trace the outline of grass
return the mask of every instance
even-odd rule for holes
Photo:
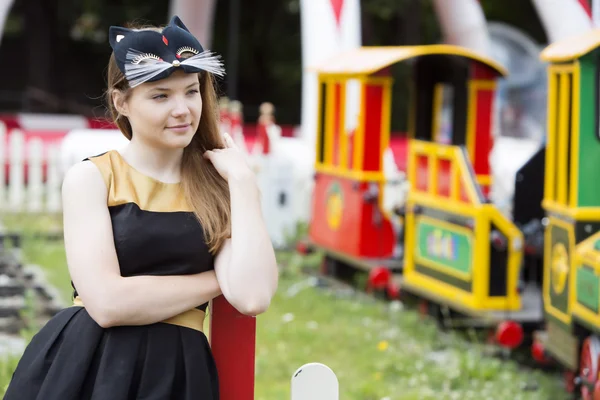
[[[310,280],[296,272],[297,266],[307,261],[299,256],[288,257],[287,269],[282,274],[281,287],[269,311],[259,318],[257,353],[257,399],[281,399],[289,397],[289,373],[306,362],[321,362],[331,367],[337,374],[340,384],[340,399],[359,400],[496,399],[565,399],[566,395],[561,386],[560,376],[524,369],[514,362],[487,356],[484,345],[467,341],[464,336],[454,333],[442,333],[432,321],[424,320],[415,311],[404,309],[401,303],[387,303],[326,287],[322,288],[306,285]]]
[[[332,368],[340,381],[340,400],[512,399],[530,399],[557,400],[566,398],[559,375],[524,368],[509,360],[502,360],[487,355],[483,344],[467,340],[464,336],[451,332],[440,332],[432,321],[424,320],[414,311],[405,309],[400,302],[388,303],[357,294],[320,284],[318,280],[301,272],[302,267],[316,267],[320,261],[317,254],[305,257],[290,253],[281,252],[278,256],[282,265],[280,287],[270,309],[258,318],[256,352],[256,400],[278,400],[290,397],[290,378],[297,368],[308,362],[321,362]],[[19,221],[4,217],[4,224],[8,227],[23,226],[30,238],[24,243],[24,255],[28,261],[43,265],[51,282],[69,299],[71,289],[61,240],[54,243],[32,238],[31,234],[42,227],[51,227],[59,223],[49,218],[26,219]],[[10,378],[16,362],[15,358],[0,363],[0,394]]]

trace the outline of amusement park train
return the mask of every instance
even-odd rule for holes
[[[600,397],[600,187],[600,57],[600,29],[549,45],[540,55],[548,69],[547,132],[545,141],[516,174],[511,215],[501,211],[491,198],[492,174],[489,160],[494,138],[494,103],[498,79],[508,72],[496,62],[467,48],[449,45],[433,45],[394,47],[362,47],[337,56],[317,67],[319,94],[314,192],[308,236],[298,243],[299,252],[318,250],[325,254],[321,273],[351,282],[358,273],[367,277],[367,289],[383,292],[391,299],[406,295],[420,300],[430,313],[450,315],[453,326],[490,327],[500,345],[515,348],[531,342],[534,357],[539,361],[554,360],[566,368],[570,389],[579,391],[585,400]],[[406,162],[407,195],[391,209],[383,206],[389,177],[384,170],[384,153],[389,146],[393,76],[391,67],[400,62],[409,63],[410,104]],[[351,82],[360,84],[358,125],[349,133],[346,124],[346,90]]]

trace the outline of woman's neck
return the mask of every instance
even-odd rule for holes
[[[156,179],[168,183],[175,183],[180,181],[181,177],[181,164],[183,153],[183,148],[160,148],[154,147],[140,141],[132,139],[126,147],[120,152],[126,162],[139,171]]]

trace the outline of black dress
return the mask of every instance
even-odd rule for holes
[[[125,400],[133,399],[156,400],[215,400],[219,398],[217,370],[207,338],[201,330],[178,324],[162,322],[144,326],[121,326],[104,329],[93,320],[84,307],[74,305],[59,312],[35,335],[23,354],[6,393],[5,400]],[[160,182],[140,173],[126,163],[119,153],[113,150],[88,159],[101,171],[108,189],[108,205],[111,217],[115,244],[122,276],[149,275],[177,275],[198,273],[214,268],[214,259],[204,242],[202,230],[183,197],[181,185]],[[208,304],[203,304],[193,311],[203,316]]]

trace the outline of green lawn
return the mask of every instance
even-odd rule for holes
[[[279,258],[282,268],[280,289],[269,310],[258,318],[256,378],[256,400],[279,400],[289,398],[291,376],[298,367],[309,362],[321,362],[331,367],[336,373],[340,382],[340,399],[347,400],[501,399],[520,399],[561,400],[566,398],[559,375],[525,369],[510,361],[503,361],[485,354],[483,345],[465,339],[463,335],[440,332],[432,321],[423,320],[415,311],[404,309],[401,303],[388,303],[323,285],[315,287],[315,280],[299,271],[302,266],[315,266],[319,263],[318,254],[307,257],[281,252]],[[28,261],[43,265],[51,282],[59,287],[67,300],[71,290],[61,241],[52,243],[29,238],[25,243],[25,256]],[[29,218],[19,225],[25,225],[30,234],[41,226],[50,227],[61,223],[57,220],[40,218],[33,222]],[[14,367],[14,360],[0,364],[0,389],[6,385]],[[4,225],[15,228],[18,221],[5,217]]]

